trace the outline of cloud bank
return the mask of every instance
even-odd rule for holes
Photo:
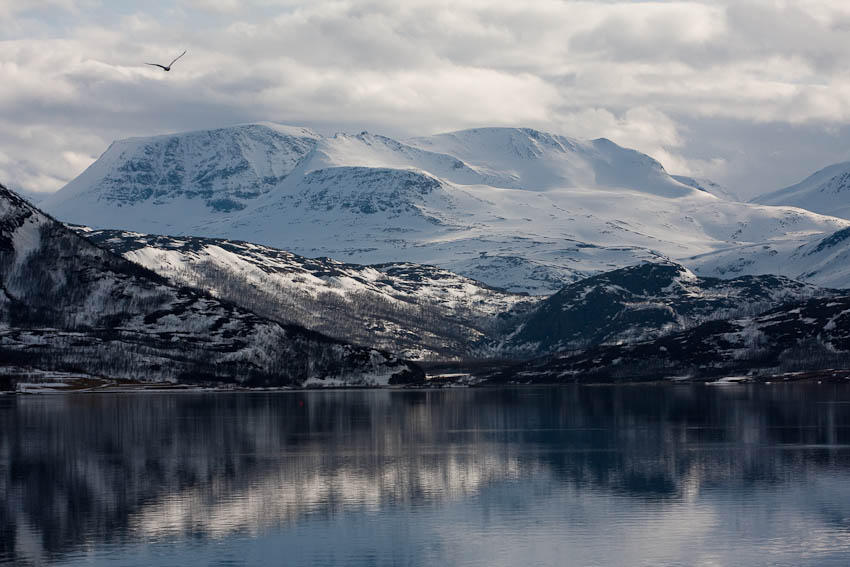
[[[54,191],[82,171],[113,139],[263,120],[310,126],[322,132],[365,129],[400,137],[487,125],[528,126],[582,138],[605,137],[658,158],[670,172],[715,178],[745,196],[795,182],[818,167],[850,158],[850,41],[850,6],[842,0],[620,1],[531,0],[523,3],[496,0],[312,1],[262,0],[103,1],[93,0],[0,1],[0,179],[32,191]],[[190,52],[167,74],[143,62],[168,62],[185,48]]]

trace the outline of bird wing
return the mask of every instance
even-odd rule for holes
[[[159,64],[153,63],[145,63],[145,64],[153,66],[156,66],[161,68],[167,70],[165,66]]]
[[[185,55],[187,51],[185,49],[183,53],[182,53],[171,62],[168,66],[169,67],[170,67],[179,59],[184,55]]]

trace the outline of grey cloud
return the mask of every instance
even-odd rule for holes
[[[793,182],[842,153],[850,140],[850,76],[842,66],[850,54],[846,34],[850,13],[844,2],[772,0],[701,2],[601,2],[445,0],[371,1],[206,0],[160,1],[153,3],[48,0],[26,12],[0,0],[0,136],[0,174],[13,184],[41,190],[56,189],[105,149],[111,139],[269,119],[310,126],[325,132],[367,129],[401,137],[480,125],[524,125],[582,137],[608,137],[651,154],[676,173],[711,174],[745,196]],[[167,58],[184,49],[190,53],[167,75],[142,64]],[[786,154],[782,161],[771,157],[778,144]],[[799,138],[808,144],[789,157]]]

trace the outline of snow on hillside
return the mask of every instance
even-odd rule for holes
[[[823,168],[799,183],[777,191],[761,195],[753,199],[751,202],[770,205],[781,205],[798,207],[823,214],[850,219],[850,162],[843,162]]]
[[[601,344],[621,344],[645,341],[693,327],[707,321],[756,314],[791,302],[832,295],[836,292],[773,275],[736,277],[732,279],[702,278],[680,265],[670,262],[640,264],[594,276],[569,285],[540,303],[529,317],[507,339],[505,346],[513,352],[542,354],[569,349],[580,349]]]
[[[345,341],[381,348],[412,359],[440,356],[444,358],[468,356],[478,344],[494,336],[537,302],[537,298],[503,292],[439,268],[406,263],[397,263],[368,266],[343,263],[326,258],[308,259],[278,249],[242,242],[194,237],[168,237],[120,231],[93,231],[76,227],[87,239],[159,274],[176,284],[202,289],[218,297],[277,321],[296,324]]]
[[[494,377],[493,381],[534,382],[620,382],[644,380],[681,379],[715,380],[725,377],[761,375],[770,380],[774,375],[798,372],[821,372],[827,376],[834,375],[834,369],[846,369],[850,363],[850,296],[827,296],[784,305],[755,316],[709,321],[690,329],[648,341],[614,345],[601,345],[582,351],[564,352],[522,363]],[[846,380],[846,372],[841,371],[837,379]]]
[[[223,381],[254,385],[298,386],[307,383],[386,384],[390,381],[421,377],[421,371],[395,357],[373,349],[355,347],[293,325],[282,325],[206,295],[167,284],[166,279],[88,242],[0,185],[0,352],[0,360],[7,364],[54,370],[72,370],[118,378],[165,381]]]
[[[215,237],[261,243],[310,257],[324,256],[362,264],[405,262],[436,265],[500,288],[537,294],[551,293],[568,283],[593,274],[655,259],[679,259],[739,247],[816,239],[849,226],[850,222],[795,209],[736,203],[674,179],[653,158],[603,139],[583,141],[527,129],[483,128],[403,141],[367,133],[318,138],[306,135],[273,176],[249,176],[243,189],[240,175],[230,175],[228,161],[201,147],[180,163],[191,169],[196,162],[225,164],[215,179],[227,179],[222,194],[236,205],[216,208],[191,193],[192,182],[173,187],[156,180],[167,180],[171,163],[161,151],[157,161],[111,151],[44,205],[61,220],[102,228],[117,228],[142,232]],[[225,140],[242,138],[244,127],[214,131],[220,148],[241,147]],[[132,185],[124,182],[126,171],[140,161],[150,168],[150,176],[132,176]],[[253,150],[270,157],[278,154],[276,134],[264,134],[265,150]],[[133,141],[133,148],[161,147],[163,138]],[[117,182],[103,171],[122,170]]]
[[[838,288],[850,288],[850,228],[845,228],[832,233],[811,237],[768,242],[742,246],[696,256],[683,260],[697,273],[704,276],[733,277],[740,275],[755,275],[769,273],[809,282],[825,287]]]
[[[628,188],[668,197],[681,197],[691,193],[691,189],[673,180],[658,162],[647,155],[621,147],[606,139],[584,141],[524,128],[480,128],[416,139],[410,142],[420,147],[453,155],[508,182],[492,184],[497,187],[538,191],[575,187],[594,188]]]
[[[675,180],[681,183],[700,190],[713,195],[719,198],[734,201],[740,200],[735,194],[712,180],[703,178],[696,178],[679,175],[671,175]]]

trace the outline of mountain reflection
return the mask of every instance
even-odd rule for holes
[[[741,497],[783,486],[796,513],[811,516],[843,533],[850,517],[850,403],[850,393],[845,387],[768,387],[642,386],[607,388],[528,388],[435,391],[351,391],[215,394],[80,395],[0,398],[0,561],[40,563],[55,560],[90,546],[121,545],[148,540],[256,536],[284,530],[312,520],[399,510],[437,509],[477,499],[484,514],[508,510],[521,519],[565,492],[651,503],[655,510],[672,509],[709,491],[739,492]],[[803,496],[793,497],[800,483],[808,487]],[[583,522],[595,515],[586,510]]]

